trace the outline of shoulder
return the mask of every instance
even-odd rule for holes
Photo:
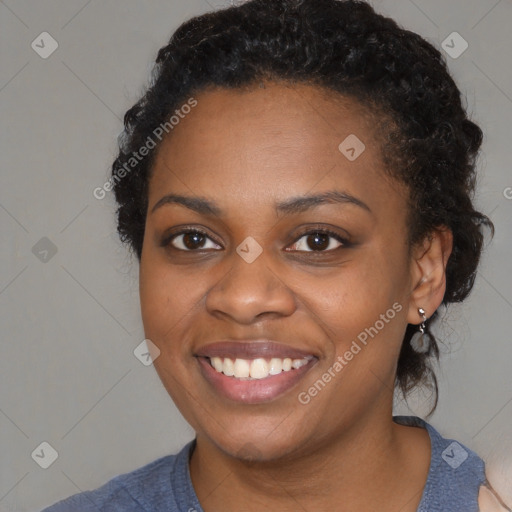
[[[179,510],[174,491],[183,489],[185,482],[182,482],[188,473],[188,457],[193,441],[183,447],[179,453],[162,457],[132,471],[116,476],[97,489],[78,493],[58,502],[41,512],[106,512],[152,510],[167,510],[171,512]]]
[[[478,512],[478,498],[480,487],[486,482],[485,467],[484,461],[473,451],[462,443],[450,438],[445,438],[431,425],[424,420],[414,416],[396,416],[393,421],[406,425],[424,428],[428,431],[431,443],[431,457],[429,471],[418,512],[439,512],[447,510],[465,512]]]
[[[511,508],[508,508],[491,486],[488,483],[481,486],[478,497],[479,512],[510,512]]]

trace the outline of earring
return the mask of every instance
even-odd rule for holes
[[[426,321],[425,310],[419,307],[418,311],[422,318],[422,322],[419,326],[419,331],[415,332],[411,338],[410,343],[413,349],[414,350],[419,353],[426,353],[429,349],[429,344],[428,335],[425,331],[426,327]]]

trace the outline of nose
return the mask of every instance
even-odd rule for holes
[[[232,265],[228,273],[208,291],[206,298],[206,308],[210,314],[218,316],[228,316],[234,321],[241,324],[251,324],[260,320],[264,316],[273,316],[278,317],[289,316],[295,311],[296,305],[292,291],[287,287],[270,266],[270,258],[263,252],[252,264],[246,261],[235,252],[231,255]]]

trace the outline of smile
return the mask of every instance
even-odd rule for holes
[[[204,345],[194,353],[199,365],[200,372],[209,388],[218,398],[245,404],[254,404],[272,401],[290,391],[319,360],[318,356],[305,349],[266,339],[255,340],[219,341]]]
[[[248,380],[265,379],[271,376],[278,375],[284,372],[289,372],[300,368],[307,365],[314,356],[309,356],[300,359],[284,358],[278,358],[274,357],[269,360],[264,358],[248,359],[243,359],[239,358],[233,359],[229,358],[213,357],[209,359],[211,366],[218,372],[232,378]]]

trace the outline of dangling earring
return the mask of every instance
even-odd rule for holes
[[[415,332],[410,341],[413,350],[419,353],[426,353],[429,349],[429,345],[428,334],[425,333],[427,319],[425,315],[425,310],[419,307],[418,311],[422,318],[422,322],[419,326],[419,331]]]

